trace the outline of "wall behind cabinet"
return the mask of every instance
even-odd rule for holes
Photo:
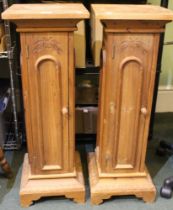
[[[159,112],[173,112],[173,45],[164,45],[163,51],[162,62],[160,79],[160,83],[158,95],[156,111]],[[168,23],[166,27],[165,38],[164,42],[168,42],[173,41],[173,23]],[[160,5],[161,0],[148,0],[148,4],[149,3],[156,5]],[[173,1],[171,0],[169,0],[169,3],[168,8],[172,10],[173,10]]]

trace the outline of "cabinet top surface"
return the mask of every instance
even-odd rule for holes
[[[33,19],[82,19],[89,18],[89,13],[87,9],[80,3],[55,3],[53,4],[14,4],[7,9],[7,10],[2,13],[2,19],[16,20]]]
[[[131,5],[109,4],[92,4],[91,6],[95,16],[99,18],[99,19],[108,20],[173,20],[173,11],[159,6],[151,5]]]

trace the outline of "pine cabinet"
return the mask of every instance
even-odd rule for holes
[[[88,158],[91,194],[91,202],[94,204],[100,204],[105,199],[107,199],[114,195],[134,195],[141,198],[145,201],[150,202],[154,201],[156,194],[156,190],[153,184],[145,164],[145,160],[148,136],[149,126],[156,69],[160,33],[164,32],[164,25],[173,19],[173,12],[169,10],[156,6],[146,5],[103,5],[93,4],[91,10],[93,18],[100,19],[104,28],[102,54],[102,66],[100,82],[99,99],[99,113],[97,135],[97,144],[95,153],[90,153]]]
[[[100,157],[100,165],[101,173],[112,173],[113,176],[123,172],[125,176],[129,176],[129,173],[140,172],[144,172],[144,164],[140,159],[142,153],[146,148],[145,141],[146,137],[144,134],[148,132],[149,118],[151,110],[151,104],[153,88],[155,69],[152,67],[156,65],[156,58],[154,52],[156,52],[158,47],[159,38],[158,34],[154,35],[150,34],[134,34],[130,34],[104,35],[107,40],[104,47],[105,52],[105,60],[109,59],[110,54],[111,56],[111,62],[103,63],[102,76],[104,83],[101,87],[100,92],[103,93],[100,104],[100,114],[99,129],[102,133],[100,136],[100,142],[104,142],[99,146],[99,152],[103,155]],[[106,67],[110,64],[110,68]]]
[[[85,189],[79,153],[75,152],[75,94],[74,59],[74,51],[73,32],[77,29],[76,25],[80,20],[88,18],[89,14],[82,4],[14,4],[2,14],[4,19],[9,20],[17,24],[17,32],[20,32],[21,50],[22,81],[26,126],[28,152],[25,156],[22,175],[20,194],[21,205],[25,207],[30,205],[33,201],[45,196],[53,196],[64,195],[68,198],[72,198],[77,202],[85,202]]]
[[[68,32],[59,32],[58,34],[53,32],[36,33],[21,34],[21,41],[23,45],[21,53],[22,59],[21,63],[28,65],[24,70],[24,75],[28,81],[25,80],[23,86],[24,86],[25,110],[29,121],[27,127],[27,133],[32,135],[31,140],[32,144],[28,144],[29,148],[31,165],[31,170],[33,174],[51,174],[73,172],[73,150],[68,150],[73,144],[74,134],[72,121],[68,114],[73,112],[74,103],[69,106],[69,99],[73,100],[73,94],[70,95],[69,88],[73,89],[73,84],[69,82],[69,76],[72,76],[71,80],[74,80],[73,75],[69,75],[72,68],[73,72],[73,67],[68,66],[68,62],[69,58],[68,53],[68,44],[71,40],[71,36],[68,35]]]

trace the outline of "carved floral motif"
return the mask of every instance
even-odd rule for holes
[[[43,37],[43,38],[36,41],[35,41],[33,49],[33,53],[35,54],[40,52],[45,49],[53,49],[58,53],[56,54],[61,54],[62,52],[62,50],[59,43],[51,37],[45,38],[47,37]]]
[[[131,40],[127,40],[129,41],[125,41],[121,42],[120,47],[121,50],[124,50],[128,48],[134,48],[132,49],[137,48],[143,51],[144,54],[147,54],[148,52],[148,50],[144,47],[145,43],[141,41]]]
[[[127,40],[119,42],[121,43],[116,43],[116,40],[113,45],[114,47],[114,54],[117,53],[115,54],[119,54],[119,52],[125,51],[130,49],[131,50],[135,52],[135,49],[140,51],[141,52],[145,55],[149,53],[148,49],[145,42],[144,42],[140,40],[135,40],[135,39],[131,37]]]

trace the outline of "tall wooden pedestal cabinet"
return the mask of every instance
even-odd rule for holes
[[[76,25],[81,19],[89,18],[89,14],[82,4],[22,4],[24,5],[17,4],[12,6],[3,13],[2,18],[13,21],[17,26],[17,31],[20,32],[21,46],[21,60],[22,74],[23,92],[25,112],[28,152],[25,156],[23,167],[20,196],[22,206],[29,206],[33,201],[38,199],[43,196],[49,196],[64,195],[69,198],[73,198],[77,202],[85,202],[85,190],[80,160],[79,154],[75,152],[75,141],[74,118],[75,111],[74,90],[75,85],[74,76],[74,52],[73,33],[76,29]]]
[[[100,19],[104,27],[104,40],[102,52],[102,66],[100,83],[99,114],[97,136],[97,144],[95,153],[89,153],[89,170],[91,194],[91,203],[98,204],[114,195],[134,195],[141,198],[145,201],[151,202],[155,200],[156,190],[145,165],[145,159],[148,136],[149,123],[152,103],[153,91],[156,69],[160,33],[164,31],[165,24],[173,19],[173,12],[169,10],[156,6],[144,5],[94,5],[93,3],[91,12],[94,17]]]

